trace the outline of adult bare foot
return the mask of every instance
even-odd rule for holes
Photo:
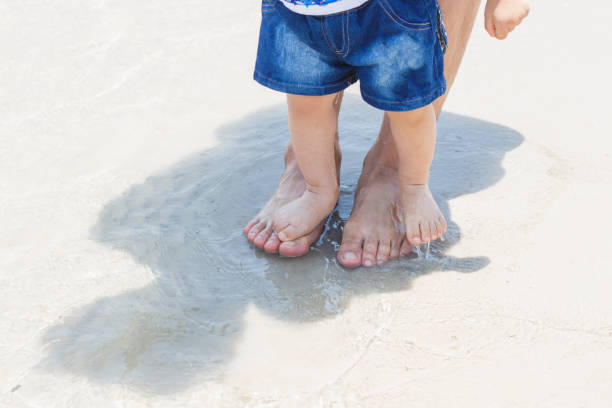
[[[338,255],[339,262],[346,266],[357,266],[363,264],[371,265],[378,257],[380,245],[375,245],[376,239],[367,237],[384,237],[383,241],[397,242],[398,236],[403,229],[388,221],[392,217],[376,216],[378,214],[392,214],[397,217],[397,209],[400,202],[398,181],[385,176],[383,168],[391,172],[397,168],[397,152],[390,133],[388,119],[385,115],[379,138],[364,162],[364,167],[355,196],[355,205],[350,217],[344,228],[342,243]],[[481,0],[439,0],[448,36],[449,47],[445,55],[444,73],[447,83],[447,93],[451,88],[467,45]],[[433,102],[438,116],[447,95],[446,94]],[[407,254],[411,252],[410,244],[404,239],[400,248],[400,254]],[[396,256],[396,251],[393,247],[389,252],[389,257]],[[375,194],[388,195],[387,202],[382,196],[378,199]],[[386,246],[383,246],[382,256],[386,251]],[[372,175],[377,174],[376,168],[378,168],[378,178]],[[380,258],[384,263],[384,255]]]
[[[390,137],[388,140],[379,139],[368,153],[364,161],[363,168],[355,194],[354,205],[349,219],[344,227],[342,242],[337,256],[340,263],[348,267],[381,265],[394,258],[412,253],[412,248],[405,238],[405,231],[404,222],[397,171],[397,152]],[[382,126],[389,126],[385,121]]]
[[[306,190],[306,184],[298,165],[294,153],[289,145],[285,152],[285,169],[274,194],[258,214],[243,228],[248,240],[257,247],[271,253],[279,253],[285,256],[295,257],[304,255],[309,251],[310,247],[319,237],[323,229],[325,220],[320,222],[306,235],[291,241],[282,242],[273,230],[274,215],[283,207],[301,197]],[[339,172],[341,160],[340,148],[336,140],[335,151],[337,171]]]

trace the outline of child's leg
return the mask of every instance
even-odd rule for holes
[[[335,205],[339,194],[339,184],[336,164],[335,149],[335,134],[337,130],[337,112],[339,100],[339,94],[322,96],[288,95],[289,121],[289,127],[292,148],[306,184],[306,191],[297,199],[280,208],[275,216],[274,229],[281,241],[291,241],[307,234],[315,228],[321,221],[327,217]]]
[[[398,171],[401,197],[406,228],[406,237],[412,245],[418,245],[423,242],[428,242],[439,238],[446,231],[446,222],[433,198],[428,186],[429,171],[434,155],[436,132],[436,118],[434,109],[432,104],[425,107],[416,110],[404,112],[388,112],[391,130],[399,155],[399,167]]]

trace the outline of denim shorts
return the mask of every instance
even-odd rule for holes
[[[408,111],[428,105],[445,92],[446,86],[443,71],[443,57],[448,43],[437,0],[371,0],[359,7],[345,12],[324,16],[311,16],[294,13],[284,6],[277,0],[262,0],[262,18],[254,79],[264,86],[286,93],[304,95],[325,95],[339,92],[359,80],[362,97],[369,104],[379,109],[391,111]]]

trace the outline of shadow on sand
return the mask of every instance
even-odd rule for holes
[[[474,272],[488,265],[488,257],[476,256],[459,259],[445,255],[446,250],[460,239],[460,228],[453,223],[448,204],[452,198],[486,189],[500,180],[505,173],[500,164],[505,154],[522,143],[522,136],[509,128],[467,117],[446,113],[441,116],[436,157],[432,172],[432,190],[450,225],[446,242],[434,244],[428,261],[414,256],[391,262],[383,268],[347,270],[336,264],[335,256],[343,223],[349,215],[353,193],[365,153],[374,141],[382,115],[362,103],[358,98],[346,95],[340,127],[343,151],[342,192],[339,205],[328,221],[326,231],[309,255],[299,259],[285,259],[265,254],[249,245],[240,232],[246,221],[254,215],[272,193],[282,168],[282,152],[287,140],[285,108],[280,106],[251,115],[218,131],[219,146],[187,158],[168,169],[134,186],[105,206],[91,232],[91,239],[131,255],[135,261],[151,270],[155,278],[150,285],[112,297],[102,298],[77,310],[62,323],[49,329],[42,337],[48,354],[40,364],[46,370],[61,370],[100,383],[120,383],[153,394],[168,394],[221,375],[244,329],[243,314],[250,304],[279,319],[306,323],[338,315],[357,297],[372,293],[408,290],[414,277],[437,271]],[[120,271],[109,271],[108,279]]]

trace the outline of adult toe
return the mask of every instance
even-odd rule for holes
[[[377,265],[382,265],[386,263],[389,259],[390,254],[391,250],[391,241],[389,240],[380,240],[379,243],[377,251],[376,261]]]
[[[391,248],[389,257],[392,259],[395,259],[399,257],[400,253],[400,240],[392,240],[391,243]]]
[[[378,240],[366,240],[364,244],[364,248],[362,258],[362,265],[368,267],[373,267],[376,263],[376,259],[378,247]]]
[[[337,257],[339,262],[344,266],[349,267],[353,267],[360,266],[362,262],[362,244],[363,240],[361,236],[347,236],[345,235],[342,240],[341,246],[340,246]]]

